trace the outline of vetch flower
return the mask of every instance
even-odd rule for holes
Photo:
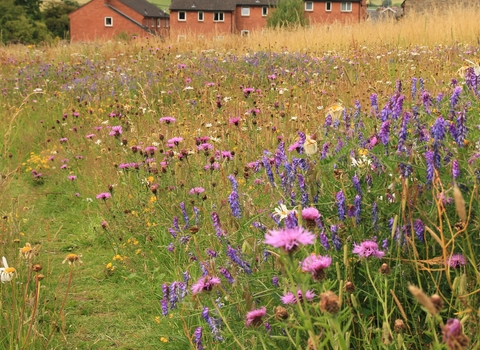
[[[372,256],[376,257],[380,259],[385,255],[385,252],[381,251],[378,249],[378,245],[375,241],[371,240],[367,240],[358,245],[354,242],[354,248],[352,252],[362,258],[368,258]]]
[[[262,319],[266,314],[266,308],[264,307],[259,308],[261,309],[256,309],[251,311],[246,314],[246,327],[248,327],[251,325],[254,327],[259,327],[262,323]]]
[[[271,230],[266,233],[264,243],[272,246],[276,248],[282,248],[285,252],[290,253],[294,252],[300,245],[314,244],[315,239],[315,235],[301,227],[294,228],[277,230]]]
[[[16,274],[16,272],[15,268],[11,267],[9,267],[7,261],[5,257],[2,257],[2,261],[3,267],[0,268],[0,281],[3,283],[12,281]]]

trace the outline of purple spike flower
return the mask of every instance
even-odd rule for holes
[[[424,236],[425,226],[421,219],[416,219],[414,223],[414,230],[416,235],[421,242],[424,242]]]
[[[227,253],[227,254],[233,262],[240,266],[247,274],[251,274],[252,273],[250,265],[245,261],[241,258],[241,253],[236,250],[229,245],[228,244]]]
[[[356,195],[354,201],[354,205],[355,209],[354,213],[355,219],[357,226],[360,222],[361,218],[361,197],[360,195]]]
[[[417,80],[419,80],[415,77],[413,77],[412,80],[411,94],[412,100],[415,100],[417,91]]]
[[[196,350],[203,350],[204,348],[202,344],[202,327],[197,327],[194,333],[194,343],[196,347]]]
[[[389,141],[390,125],[390,121],[386,120],[386,121],[382,123],[380,130],[379,135],[381,141],[384,146],[388,146],[387,145]]]
[[[323,247],[327,250],[331,249],[330,248],[330,244],[329,244],[327,235],[322,231],[319,236],[320,241]]]
[[[212,317],[210,317],[209,313],[209,309],[205,306],[202,312],[202,316],[204,319],[208,324],[210,328],[215,340],[219,341],[223,341],[223,337],[220,334],[220,333],[219,329],[217,325],[217,321]]]
[[[162,313],[163,316],[166,316],[167,315],[169,310],[168,307],[168,299],[164,297],[161,301]]]
[[[426,170],[427,174],[426,177],[426,181],[427,183],[431,183],[433,179],[434,173],[434,152],[429,150],[425,152],[426,164]]]
[[[229,283],[233,284],[235,281],[233,277],[232,277],[230,273],[226,268],[222,267],[221,266],[219,270],[222,275],[227,279]]]
[[[378,230],[378,209],[377,204],[375,201],[372,205],[372,225],[374,229],[374,230]]]
[[[376,93],[372,93],[370,96],[371,105],[373,110],[375,114],[378,114],[379,109],[378,104],[378,100],[377,95]]]
[[[186,229],[190,227],[189,218],[185,208],[185,203],[183,202],[182,201],[179,205],[181,209],[184,218],[185,224],[184,229]]]
[[[343,192],[342,190],[336,193],[336,200],[338,211],[339,218],[343,221],[345,220],[346,204],[346,200]]]
[[[435,142],[439,141],[443,141],[443,140],[445,136],[445,121],[442,116],[438,117],[431,129],[431,133],[434,138]]]
[[[362,194],[362,189],[361,191],[360,181],[356,174],[355,174],[352,179],[352,181],[353,185],[357,192],[361,197]]]
[[[458,86],[456,86],[450,99],[450,105],[452,112],[458,103],[460,95],[462,91],[462,87]]]
[[[465,107],[463,110],[457,113],[458,116],[456,121],[457,123],[457,130],[456,137],[455,141],[459,147],[464,147],[464,142],[466,138],[466,135],[468,130],[466,126],[467,118],[467,111]]]
[[[274,177],[270,164],[270,162],[267,156],[264,155],[263,158],[263,164],[267,174],[267,176],[269,180],[273,187],[276,187]]]

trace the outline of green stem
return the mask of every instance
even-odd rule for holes
[[[223,322],[229,331],[232,335],[236,343],[238,344],[239,348],[239,349],[246,350],[237,338],[232,330],[229,325],[226,318],[223,315],[220,310],[220,309],[213,298],[213,296],[211,296],[212,303],[214,306],[218,314],[221,318]]]
[[[390,325],[387,306],[387,294],[385,291],[385,301],[382,295],[377,288],[371,276],[369,269],[369,263],[365,263],[368,277],[378,297],[379,302],[382,304],[383,312],[384,312],[385,322],[387,323],[387,327],[389,332],[389,334],[393,339],[393,335],[391,330]]]

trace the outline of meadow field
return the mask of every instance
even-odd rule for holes
[[[0,148],[0,349],[476,349],[480,348],[479,199],[480,160],[479,75],[480,6],[409,15],[400,21],[322,26],[250,34],[250,38],[231,36],[219,42],[192,38],[182,42],[146,38],[54,46],[9,46],[0,48],[0,132],[3,136]]]

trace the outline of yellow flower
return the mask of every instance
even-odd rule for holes
[[[114,256],[113,259],[115,261],[122,261],[125,259],[120,255],[118,254]]]
[[[157,324],[160,324],[160,317],[159,316],[155,316],[155,318],[154,319]]]
[[[12,281],[16,274],[16,272],[15,268],[11,267],[9,267],[7,261],[5,257],[2,257],[3,268],[0,268],[0,281],[3,283]]]
[[[69,265],[82,264],[83,264],[83,261],[81,259],[82,255],[81,254],[79,255],[75,254],[71,253],[73,254],[68,254],[62,263],[63,264],[66,262],[68,262]]]
[[[19,249],[20,255],[21,256],[23,256],[26,260],[30,260],[36,255],[36,251],[35,249],[31,247],[30,243],[26,243],[25,246]]]
[[[164,343],[167,343],[168,341],[169,340],[165,337],[160,337],[160,341]]]

